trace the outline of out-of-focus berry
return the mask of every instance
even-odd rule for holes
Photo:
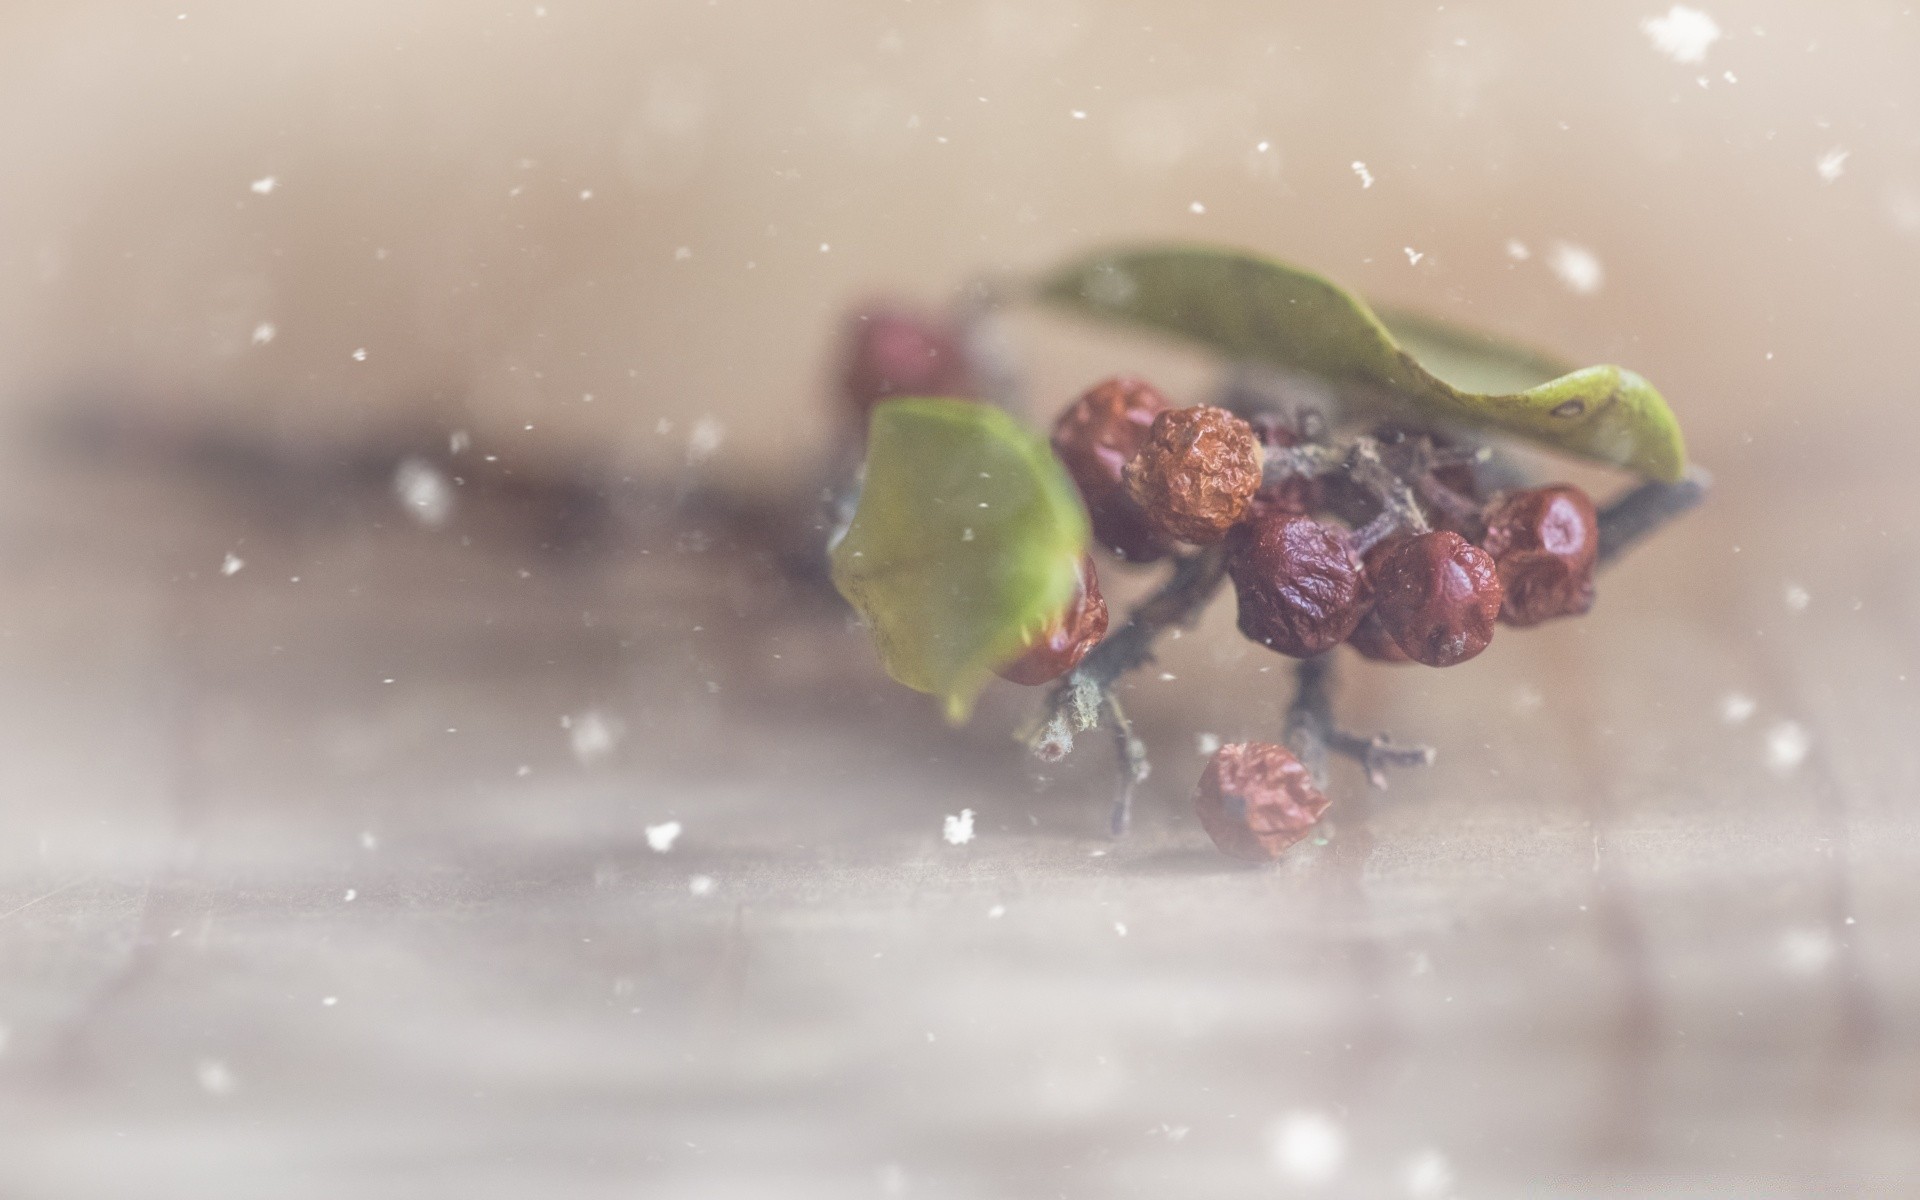
[[[1052,447],[1078,487],[1088,510],[1094,541],[1130,562],[1150,562],[1165,556],[1172,549],[1172,540],[1153,528],[1126,490],[1123,470],[1146,443],[1153,420],[1169,407],[1163,396],[1150,385],[1136,379],[1113,378],[1094,386],[1066,409],[1056,421],[1051,436]]]
[[[1597,511],[1584,491],[1569,485],[1552,485],[1503,493],[1487,509],[1483,547],[1493,559],[1505,591],[1501,619],[1514,626],[1530,626],[1556,617],[1585,614],[1595,599],[1593,579],[1598,549]]]
[[[1109,620],[1108,609],[1099,588],[1094,564],[1090,558],[1083,558],[1079,570],[1079,584],[1073,599],[1061,616],[1035,636],[1021,656],[997,669],[998,674],[1012,682],[1032,686],[1048,683],[1075,667],[1105,635]]]
[[[1305,836],[1330,805],[1303,764],[1286,747],[1268,742],[1226,744],[1213,754],[1201,776],[1193,799],[1199,820],[1218,848],[1229,856],[1255,862],[1272,861]]]
[[[869,410],[884,400],[912,396],[977,396],[958,334],[944,323],[900,307],[877,305],[855,313],[848,321],[845,354],[840,375],[843,393],[851,414],[863,427]]]
[[[1435,667],[1453,666],[1479,654],[1491,642],[1504,592],[1492,557],[1451,531],[1436,530],[1403,540],[1383,557],[1374,578],[1376,593],[1375,610],[1383,630],[1414,660]]]
[[[1153,420],[1148,440],[1124,471],[1128,493],[1145,513],[1151,524],[1170,536],[1196,545],[1218,542],[1241,519],[1261,481],[1261,450],[1248,423],[1225,410],[1207,405],[1163,411]]]
[[[1279,514],[1237,526],[1228,539],[1228,570],[1236,589],[1239,630],[1247,637],[1287,656],[1308,657],[1325,652],[1347,638],[1366,611],[1371,591],[1345,531],[1303,516]]]

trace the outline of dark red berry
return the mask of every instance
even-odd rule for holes
[[[1290,514],[1307,515],[1321,507],[1321,486],[1318,478],[1302,475],[1289,475],[1270,483],[1264,481],[1254,495],[1244,519],[1252,520],[1267,516]],[[1303,440],[1297,431],[1276,414],[1262,413],[1248,420],[1264,450],[1281,449],[1298,445]]]
[[[1384,631],[1414,660],[1435,667],[1451,666],[1475,657],[1490,643],[1504,594],[1493,558],[1452,531],[1437,530],[1406,539],[1385,554],[1374,577],[1376,592],[1375,610]]]
[[[1288,749],[1275,743],[1255,742],[1224,745],[1213,755],[1200,777],[1194,800],[1199,820],[1218,848],[1229,856],[1250,861],[1272,861],[1305,836],[1328,808],[1329,801],[1312,780],[1310,773]]]
[[[1282,514],[1252,521],[1235,528],[1229,540],[1228,570],[1234,582],[1238,604],[1238,627],[1245,636],[1287,656],[1308,657],[1325,652],[1347,638],[1366,611],[1371,589],[1343,529],[1301,516]]]
[[[1373,661],[1396,664],[1412,662],[1411,658],[1386,631],[1378,615],[1377,603],[1370,606],[1347,639],[1347,644],[1364,657]],[[1362,558],[1363,571],[1367,578],[1371,594],[1377,598],[1377,580],[1381,563],[1405,538],[1391,537],[1373,545]]]
[[[841,369],[842,389],[853,416],[863,423],[869,410],[883,400],[911,396],[972,396],[977,395],[957,333],[943,323],[901,308],[881,305],[854,314],[848,325],[846,356]]]
[[[1248,423],[1228,411],[1208,405],[1163,411],[1154,420],[1146,443],[1124,471],[1128,492],[1154,526],[1170,536],[1194,544],[1218,543],[1243,515],[1260,484],[1262,453]]]
[[[1012,682],[1032,686],[1048,683],[1075,667],[1104,636],[1108,627],[1108,610],[1098,585],[1094,564],[1090,558],[1083,558],[1079,569],[1079,584],[1073,599],[1061,616],[1032,639],[1021,656],[997,669],[998,674]]]
[[[1508,625],[1529,626],[1557,617],[1583,614],[1591,608],[1594,596],[1593,578],[1598,549],[1597,515],[1589,497],[1581,489],[1568,485],[1552,485],[1501,494],[1486,509],[1486,532],[1481,545],[1494,560],[1506,595],[1500,616]]]
[[[1051,445],[1082,494],[1092,524],[1093,541],[1131,562],[1150,562],[1165,556],[1172,548],[1172,540],[1153,528],[1125,488],[1124,468],[1147,441],[1152,421],[1169,406],[1161,393],[1140,380],[1114,377],[1095,386],[1068,407],[1054,423]]]

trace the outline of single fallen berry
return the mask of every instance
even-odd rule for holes
[[[873,406],[887,399],[918,396],[972,397],[977,394],[957,333],[934,320],[896,307],[877,306],[854,314],[849,320],[846,353],[841,372],[842,389],[853,417],[863,424]]]
[[[1376,591],[1375,610],[1384,631],[1414,660],[1435,667],[1453,666],[1477,656],[1491,641],[1504,593],[1493,559],[1454,532],[1437,530],[1404,539],[1382,558],[1374,580]]]
[[[1551,485],[1501,494],[1486,509],[1486,532],[1481,544],[1494,561],[1505,592],[1500,619],[1513,626],[1530,626],[1557,617],[1585,614],[1595,599],[1593,579],[1598,549],[1598,517],[1590,499],[1583,490],[1569,485]]]
[[[1151,524],[1170,536],[1192,544],[1218,543],[1243,516],[1261,482],[1262,452],[1249,424],[1223,409],[1205,405],[1164,411],[1154,419],[1147,442],[1125,469],[1127,492],[1143,510]]]
[[[1169,407],[1163,396],[1150,385],[1136,379],[1117,377],[1094,386],[1066,409],[1054,423],[1050,444],[1080,491],[1088,511],[1094,541],[1129,562],[1148,562],[1160,559],[1172,549],[1173,541],[1151,526],[1139,506],[1128,496],[1123,470],[1146,443],[1153,420]]]
[[[1109,621],[1108,610],[1098,584],[1094,564],[1090,558],[1083,558],[1080,565],[1078,586],[1073,599],[1061,616],[1034,637],[1021,657],[995,669],[1001,677],[1018,684],[1036,686],[1050,682],[1075,667],[1105,635]]]
[[[1305,836],[1330,805],[1326,796],[1319,790],[1305,766],[1286,748],[1275,743],[1253,742],[1224,745],[1214,753],[1202,773],[1193,799],[1198,818],[1218,849],[1230,856],[1249,861],[1272,861]]]
[[[1272,482],[1262,482],[1250,503],[1245,519],[1254,520],[1267,516],[1288,514],[1307,515],[1322,507],[1322,487],[1319,478],[1292,473]],[[1299,445],[1303,439],[1297,430],[1275,413],[1261,413],[1248,420],[1263,450],[1283,449]]]
[[[1243,635],[1282,654],[1303,658],[1326,652],[1348,637],[1367,610],[1371,589],[1343,529],[1305,517],[1284,513],[1250,521],[1235,528],[1228,538],[1228,570],[1235,587],[1238,606],[1238,626]]]

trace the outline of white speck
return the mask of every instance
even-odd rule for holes
[[[338,996],[327,996],[322,998],[321,1003],[323,1007],[333,1007],[338,1005]]]
[[[372,851],[378,847],[379,841],[376,835],[370,830],[361,832],[359,838],[360,844],[364,850]]]
[[[1544,703],[1544,697],[1539,690],[1529,685],[1522,685],[1514,692],[1513,709],[1518,714],[1529,714],[1540,709]]]
[[[1810,603],[1810,594],[1804,586],[1796,583],[1788,583],[1785,588],[1783,594],[1783,601],[1788,611],[1796,614],[1805,611]]]
[[[1593,252],[1576,244],[1556,241],[1549,255],[1548,266],[1566,287],[1577,294],[1589,295],[1599,290],[1604,280],[1604,272],[1601,262]]]
[[[273,324],[266,322],[260,322],[253,330],[251,336],[251,343],[257,346],[269,344],[274,340],[277,332],[276,328]]]
[[[357,889],[351,888],[347,888],[343,894],[342,901],[348,903],[353,903],[357,898]]]
[[[725,426],[711,415],[698,420],[689,434],[687,449],[687,462],[698,463],[711,458],[721,445],[725,436]]]
[[[1734,71],[1728,70],[1722,73],[1724,81],[1729,84],[1736,84],[1738,81]]]
[[[1403,251],[1407,257],[1410,265],[1417,265],[1424,256],[1423,252],[1416,251],[1411,246],[1403,247]]]
[[[1452,1194],[1455,1180],[1451,1167],[1444,1156],[1436,1150],[1429,1149],[1414,1156],[1405,1167],[1404,1178],[1407,1195],[1415,1200],[1442,1200]]]
[[[1525,243],[1517,239],[1509,238],[1505,245],[1505,250],[1508,256],[1516,261],[1527,261],[1531,256],[1531,252]]]
[[[682,824],[676,820],[645,827],[645,835],[650,848],[657,853],[668,853],[682,832]]]
[[[1791,773],[1803,763],[1811,748],[1811,738],[1805,728],[1789,719],[1775,724],[1767,733],[1766,764],[1775,774],[1784,776]]]
[[[1416,950],[1409,953],[1409,975],[1416,977],[1432,974],[1433,969],[1432,961],[1428,952],[1424,950]]]
[[[584,766],[597,762],[609,755],[624,736],[624,726],[619,720],[597,709],[590,709],[577,716],[566,716],[561,719],[562,728],[568,730],[570,747],[577,761]]]
[[[1810,975],[1818,973],[1831,963],[1837,952],[1837,945],[1829,930],[1815,925],[1787,929],[1780,934],[1775,947],[1775,959],[1781,969],[1791,974]]]
[[[1851,151],[1837,147],[1828,151],[1817,160],[1815,166],[1816,171],[1822,181],[1829,184],[1834,183],[1843,173]]]
[[[1197,215],[1203,214],[1207,211],[1203,202],[1195,201],[1189,205],[1189,211]]]
[[[970,527],[964,527],[962,533],[961,540],[964,542],[970,542],[974,540],[974,530]]]
[[[361,347],[354,350],[351,355],[352,359],[357,362],[362,362],[366,361],[368,354],[367,348]]]
[[[438,468],[423,459],[409,458],[401,462],[395,472],[392,487],[404,510],[426,528],[440,528],[452,515],[455,502],[452,486]]]
[[[267,195],[273,192],[277,186],[277,178],[270,175],[254,181],[250,184],[251,191],[259,195]]]
[[[1162,671],[1158,676],[1158,680],[1169,682],[1174,681],[1178,678],[1174,673]]]
[[[1071,110],[1071,117],[1076,120],[1085,120],[1087,116],[1086,110]]]
[[[1265,153],[1269,151],[1271,143],[1264,140],[1256,144],[1256,151],[1260,153]]]
[[[974,839],[974,814],[972,809],[966,807],[957,815],[948,815],[944,818],[943,829],[943,837],[949,844],[957,846],[967,844]]]
[[[1351,163],[1351,168],[1359,179],[1364,190],[1370,188],[1375,179],[1363,161],[1356,160]]]
[[[1219,735],[1209,732],[1201,732],[1196,734],[1195,743],[1197,753],[1204,756],[1210,756],[1218,751],[1222,743]]]
[[[579,192],[579,199],[583,201],[587,201],[592,199],[594,192],[590,189],[584,189]]]
[[[690,247],[682,246],[675,249],[674,256],[674,261],[686,261],[691,259],[693,253]]]
[[[1147,1131],[1151,1135],[1159,1135],[1164,1137],[1170,1142],[1182,1142],[1190,1132],[1190,1127],[1185,1125],[1174,1125],[1163,1121],[1160,1125]]]
[[[200,1086],[210,1095],[223,1096],[231,1094],[235,1089],[237,1081],[233,1073],[224,1062],[212,1059],[204,1059],[197,1064],[195,1074]]]
[[[1723,722],[1730,726],[1739,725],[1750,719],[1756,710],[1758,704],[1752,697],[1736,692],[1728,692],[1720,701],[1720,715]]]
[[[829,253],[831,248],[829,243],[823,242],[819,244],[819,253]]]
[[[717,882],[713,877],[706,875],[693,875],[688,882],[688,889],[691,895],[698,897],[704,897],[712,894],[717,889]]]
[[[1343,1167],[1346,1150],[1345,1134],[1339,1125],[1322,1113],[1311,1111],[1295,1111],[1278,1117],[1268,1128],[1269,1153],[1275,1170],[1287,1181],[1308,1186],[1324,1185],[1334,1179]]]
[[[449,452],[453,455],[458,455],[463,453],[471,447],[471,437],[467,430],[454,430],[449,437]]]
[[[995,904],[989,908],[986,914],[989,919],[998,919],[1004,916],[1007,910],[1005,905],[1001,904]]]
[[[1685,64],[1702,62],[1710,46],[1723,35],[1716,22],[1704,12],[1675,4],[1664,16],[1644,18],[1639,27],[1649,38],[1656,49],[1676,62]]]
[[[228,552],[225,556],[221,568],[221,575],[226,576],[232,576],[245,567],[245,561],[234,553]]]
[[[1117,921],[1113,924],[1116,935],[1123,938],[1128,936],[1128,928],[1124,922]]]

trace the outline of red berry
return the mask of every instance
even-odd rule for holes
[[[1593,578],[1598,548],[1597,513],[1583,490],[1565,484],[1502,493],[1487,509],[1483,547],[1494,560],[1505,591],[1501,619],[1514,626],[1530,626],[1555,617],[1585,614],[1591,607],[1594,596]]]
[[[1504,596],[1493,558],[1452,531],[1433,531],[1406,539],[1383,556],[1374,581],[1377,589],[1375,610],[1385,632],[1414,660],[1430,666],[1451,666],[1475,657],[1489,645]]]
[[[1094,541],[1130,562],[1151,562],[1167,555],[1173,542],[1150,526],[1143,512],[1127,493],[1123,470],[1146,442],[1154,418],[1168,407],[1165,398],[1149,384],[1130,378],[1113,378],[1096,385],[1068,407],[1054,423],[1051,446],[1080,490],[1089,514]]]
[[[1252,521],[1236,528],[1229,539],[1228,571],[1234,582],[1238,604],[1238,627],[1245,636],[1285,655],[1304,658],[1323,653],[1346,639],[1366,611],[1371,591],[1344,530],[1301,516],[1282,514]]]
[[[863,422],[872,407],[884,400],[910,396],[974,396],[976,392],[957,333],[942,323],[897,307],[878,306],[855,314],[849,321],[846,356],[841,371],[842,388],[854,416]]]
[[[1170,536],[1194,544],[1217,543],[1244,514],[1261,481],[1261,450],[1248,423],[1228,411],[1208,405],[1163,411],[1153,421],[1147,442],[1124,471],[1128,493],[1146,514],[1151,524]]]
[[[1387,632],[1380,619],[1376,603],[1368,609],[1347,639],[1347,644],[1367,659],[1383,663],[1402,664],[1413,660]],[[1380,564],[1405,538],[1391,537],[1374,545],[1363,557],[1363,571],[1367,578],[1371,592],[1377,595]]]
[[[1108,610],[1098,585],[1094,564],[1090,558],[1083,558],[1079,570],[1079,585],[1072,600],[1062,615],[1032,639],[1021,656],[997,669],[997,673],[1012,682],[1032,686],[1048,683],[1075,667],[1104,636],[1108,627]]]
[[[1233,857],[1250,861],[1272,861],[1304,837],[1330,804],[1299,760],[1287,748],[1273,743],[1253,742],[1224,745],[1213,755],[1200,778],[1194,800],[1200,822],[1220,850]]]

